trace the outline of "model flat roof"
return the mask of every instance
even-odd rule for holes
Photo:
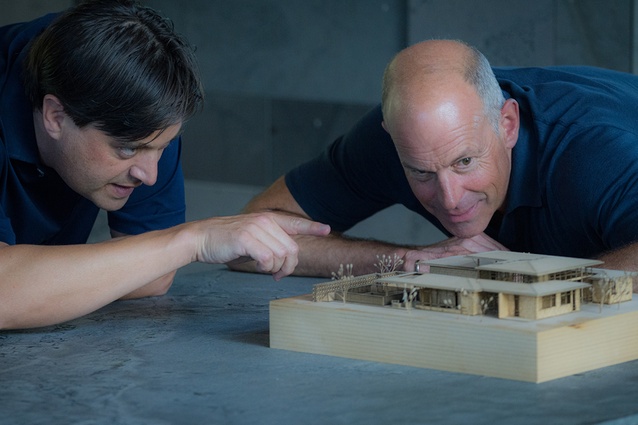
[[[488,252],[457,256],[428,261],[428,264],[437,266],[448,267],[471,268],[498,272],[515,273],[536,276],[540,276],[570,270],[599,265],[604,262],[598,260],[525,253],[506,251],[491,251]]]

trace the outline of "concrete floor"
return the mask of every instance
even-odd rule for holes
[[[207,270],[180,274],[166,297],[115,303],[85,317],[60,325],[36,330],[0,332],[0,424],[10,424],[332,424],[624,424],[638,424],[638,360],[541,384],[537,384],[279,350],[269,348],[268,302],[274,299],[308,293],[319,279],[288,278],[276,283],[268,276],[231,272],[220,266],[209,266]]]

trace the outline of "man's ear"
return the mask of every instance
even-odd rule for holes
[[[520,123],[519,107],[517,102],[513,99],[507,99],[502,108],[501,107],[500,130],[504,136],[504,139],[508,148],[513,148],[517,142]]]
[[[56,140],[60,140],[63,129],[64,121],[67,117],[64,111],[64,107],[60,101],[56,96],[49,94],[44,96],[42,107],[42,115],[43,125],[49,136]]]

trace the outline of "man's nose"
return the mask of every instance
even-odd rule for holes
[[[452,210],[458,205],[460,192],[457,180],[451,173],[444,172],[437,175],[439,187],[439,197],[441,205],[447,210]]]
[[[161,155],[159,152],[149,151],[150,152],[145,152],[136,156],[136,161],[130,169],[130,175],[144,184],[150,186],[156,183],[158,171],[158,163]]]

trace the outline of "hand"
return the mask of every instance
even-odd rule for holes
[[[271,273],[276,280],[293,273],[298,261],[298,246],[290,235],[302,235],[325,236],[331,231],[329,226],[299,217],[274,213],[260,213],[226,217],[216,218],[201,222],[205,226],[203,234],[202,242],[199,248],[196,260],[209,263],[232,263],[255,260],[257,272]]]
[[[471,238],[463,238],[453,237],[429,246],[416,250],[410,250],[405,253],[403,266],[405,271],[415,271],[415,267],[416,261],[424,261],[451,256],[498,250],[508,251],[508,249],[493,239],[483,233]],[[421,265],[420,272],[428,270]]]

